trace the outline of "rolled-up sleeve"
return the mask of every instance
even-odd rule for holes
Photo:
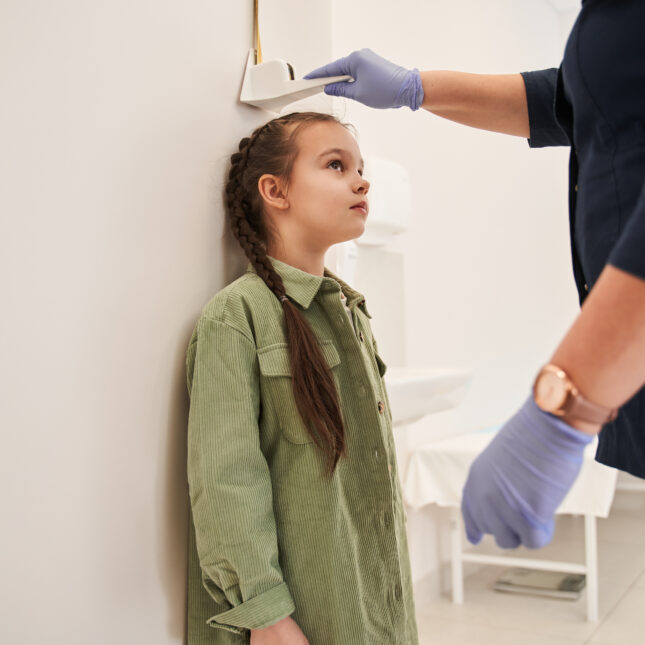
[[[531,148],[553,146],[569,146],[570,142],[565,132],[558,123],[555,113],[555,101],[558,73],[557,67],[547,69],[520,73],[525,83],[529,120],[530,136],[528,143]]]
[[[204,585],[219,607],[226,608],[208,620],[209,625],[241,633],[245,630],[265,627],[291,614],[295,606],[279,565],[276,525],[273,510],[271,481],[267,462],[260,448],[259,420],[260,408],[258,361],[254,342],[241,332],[222,321],[202,317],[187,352],[187,371],[190,406],[188,428],[188,483],[197,547]]]
[[[645,279],[645,178],[644,178],[641,192],[634,211],[630,214],[629,219],[609,256],[608,263],[638,277]]]

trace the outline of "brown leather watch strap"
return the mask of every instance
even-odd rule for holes
[[[593,403],[584,398],[578,391],[576,395],[572,393],[565,405],[566,410],[565,413],[566,417],[579,419],[591,423],[604,424],[616,418],[617,414],[617,409],[608,409]]]

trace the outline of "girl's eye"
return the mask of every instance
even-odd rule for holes
[[[330,164],[340,164],[341,168],[343,164],[341,160],[333,160],[329,162],[328,167],[332,165]],[[358,171],[360,176],[363,176],[363,170],[360,170]]]

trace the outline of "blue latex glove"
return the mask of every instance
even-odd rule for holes
[[[424,93],[418,68],[407,70],[379,56],[367,47],[307,73],[303,78],[308,79],[331,76],[350,75],[354,78],[354,82],[346,81],[328,84],[324,89],[326,94],[354,99],[370,107],[379,108],[396,108],[407,106],[414,111],[420,108],[423,101]]]
[[[479,543],[485,533],[494,534],[497,545],[503,548],[514,548],[522,544],[530,548],[539,548],[551,542],[554,526],[554,513],[575,481],[582,465],[585,446],[593,440],[593,436],[573,428],[555,416],[541,410],[530,396],[521,408],[499,431],[493,440],[472,464],[463,492],[462,508],[467,538],[473,544]]]

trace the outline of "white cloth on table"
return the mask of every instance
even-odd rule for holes
[[[412,451],[404,482],[404,500],[411,508],[416,509],[431,503],[449,507],[460,507],[463,487],[466,481],[470,466],[474,460],[485,448],[493,438],[500,426],[491,430],[462,435],[422,446]],[[613,500],[618,470],[596,462],[594,458],[598,441],[596,437],[585,449],[583,465],[576,481],[555,513],[588,515],[607,517]]]

